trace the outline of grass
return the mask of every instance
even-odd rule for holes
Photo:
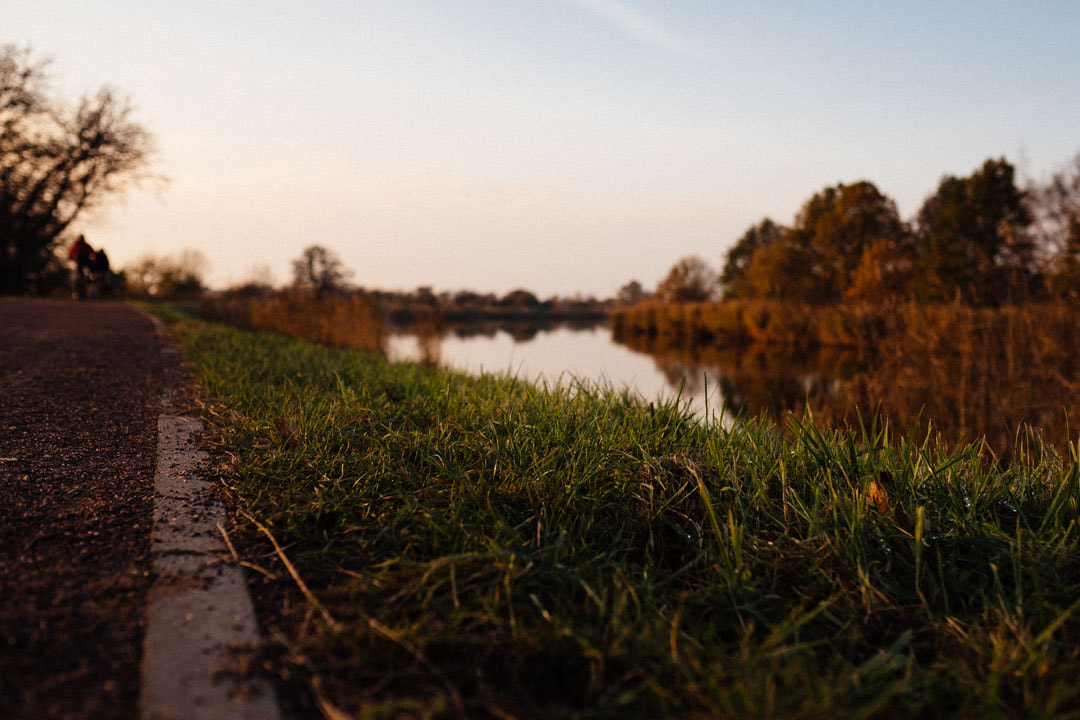
[[[676,402],[646,405],[601,388],[541,389],[508,377],[469,377],[166,313],[196,376],[214,402],[206,411],[214,440],[228,453],[223,475],[248,519],[247,561],[278,579],[263,591],[264,622],[276,633],[266,657],[301,712],[371,718],[426,717],[950,717],[1080,717],[1080,546],[1080,469],[1074,446],[1064,459],[1036,444],[1018,446],[1007,468],[988,463],[974,445],[949,454],[927,439],[897,437],[871,422],[856,433],[820,432],[810,419],[795,422],[786,434],[764,421],[747,420],[730,429],[699,424]],[[305,600],[279,563],[284,555],[312,597]],[[258,544],[261,525],[282,550]]]

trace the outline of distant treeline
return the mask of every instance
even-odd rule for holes
[[[204,295],[200,307],[201,317],[245,328],[270,331],[341,347],[381,352],[385,349],[386,334],[394,329],[410,331],[434,339],[450,331],[460,335],[492,334],[502,329],[521,339],[529,337],[543,327],[592,325],[607,318],[608,304],[594,299],[553,299],[541,301],[528,291],[516,290],[502,297],[465,292],[435,296],[427,287],[412,293],[336,289],[319,292],[312,288],[297,285],[285,290],[247,285],[234,290]]]
[[[997,305],[1058,297],[1078,297],[1080,274],[1080,159],[1078,155],[1071,170],[1058,173],[1047,183],[1022,189],[1016,184],[1014,167],[1004,159],[989,159],[968,177],[945,176],[911,222],[901,221],[895,203],[868,181],[831,186],[810,197],[789,228],[766,219],[746,232],[728,253],[721,280],[726,298],[774,298],[819,303],[907,298],[926,302],[959,301],[975,305]]]
[[[463,325],[493,323],[540,322],[550,323],[580,321],[601,321],[606,319],[610,303],[592,298],[552,298],[541,300],[529,290],[518,289],[501,296],[492,293],[484,294],[469,291],[434,293],[427,287],[420,287],[416,291],[407,293],[378,291],[369,292],[392,326],[409,327],[415,325]]]
[[[968,177],[945,176],[911,222],[900,219],[895,202],[867,181],[831,186],[810,197],[789,227],[767,218],[746,231],[729,251],[719,276],[699,257],[684,258],[671,269],[651,299],[613,309],[611,319],[617,339],[635,336],[678,338],[691,343],[761,342],[794,346],[871,347],[907,322],[927,323],[934,315],[956,319],[977,317],[958,308],[988,308],[1035,304],[1074,304],[1080,300],[1080,158],[1078,154],[1070,166],[1043,182],[1017,186],[1014,167],[1004,159],[989,159]],[[619,295],[641,289],[631,282]]]
[[[967,177],[945,176],[911,221],[900,218],[895,202],[869,181],[835,185],[815,193],[803,206],[790,226],[766,218],[747,230],[727,253],[721,274],[716,275],[701,258],[689,257],[676,264],[657,288],[656,298],[669,302],[703,301],[720,296],[726,299],[768,299],[815,304],[909,300],[934,303],[958,301],[967,305],[994,306],[1059,298],[1080,300],[1080,158],[1079,154],[1069,166],[1043,182],[1030,181],[1021,189],[1013,166],[1004,159],[989,159]]]
[[[529,290],[519,288],[502,295],[465,290],[435,292],[431,286],[421,286],[412,291],[369,290],[349,284],[348,278],[352,275],[335,252],[321,245],[313,245],[306,248],[293,263],[293,277],[291,287],[284,291],[274,288],[267,278],[253,279],[223,293],[224,298],[260,298],[281,296],[283,292],[291,297],[322,299],[351,296],[364,297],[377,307],[384,321],[393,327],[430,329],[471,324],[529,322],[553,323],[586,321],[597,322],[605,319],[613,300],[599,300],[592,296],[554,297],[542,300]]]

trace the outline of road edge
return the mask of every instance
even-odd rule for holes
[[[225,509],[215,496],[215,486],[202,473],[207,454],[198,448],[204,427],[198,418],[162,413],[158,421],[153,520],[151,535],[151,560],[155,578],[147,600],[147,625],[144,639],[139,715],[142,720],[204,720],[231,718],[246,720],[279,720],[281,715],[271,683],[248,672],[260,638],[256,618],[241,565],[225,544],[224,526],[227,518]],[[167,332],[161,320],[147,313],[160,334]],[[166,390],[163,408],[170,406],[171,390]],[[178,353],[174,346],[163,349],[165,355]]]

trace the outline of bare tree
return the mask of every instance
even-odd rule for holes
[[[293,284],[298,288],[314,292],[317,297],[343,290],[348,278],[351,274],[344,266],[339,257],[332,251],[322,245],[313,245],[306,248],[298,259],[293,261]]]
[[[1070,163],[1054,174],[1043,184],[1028,182],[1027,199],[1030,211],[1034,219],[1034,233],[1045,262],[1068,250],[1068,239],[1080,230],[1080,153]]]
[[[716,294],[718,282],[716,274],[702,258],[695,256],[689,256],[676,263],[656,290],[656,296],[666,302],[694,302],[711,300]]]
[[[0,49],[0,292],[24,292],[46,268],[63,233],[85,211],[95,207],[143,177],[154,145],[150,133],[132,120],[130,103],[107,87],[73,105],[49,99],[45,63],[32,61],[29,51],[3,45]]]
[[[616,300],[620,305],[629,306],[650,298],[650,295],[637,280],[632,280],[620,288],[616,296]]]
[[[201,295],[205,288],[204,279],[209,267],[209,262],[203,252],[193,249],[184,249],[178,255],[159,257],[148,253],[125,267],[122,272],[128,295],[139,297],[170,298],[192,298]]]
[[[1042,268],[1050,295],[1075,301],[1080,300],[1080,154],[1076,154],[1069,165],[1054,173],[1045,184],[1029,183],[1027,194],[1028,204],[1035,221],[1033,234],[1039,250]]]

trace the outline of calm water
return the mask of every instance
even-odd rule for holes
[[[616,389],[629,388],[647,401],[677,397],[682,382],[682,397],[703,418],[707,408],[710,415],[721,407],[723,401],[716,369],[703,366],[680,368],[676,374],[646,353],[638,352],[615,342],[609,327],[601,325],[582,329],[564,327],[530,332],[528,337],[516,337],[504,329],[495,330],[493,334],[465,336],[446,334],[438,341],[436,361],[443,366],[471,373],[507,373],[533,382],[567,383],[577,379],[606,384]],[[415,334],[391,335],[389,349],[390,359],[419,361],[423,359],[425,349]]]
[[[629,339],[630,345],[616,342],[609,327],[565,328],[488,331],[484,334],[445,334],[436,341],[420,342],[415,335],[392,335],[388,350],[392,359],[424,360],[471,373],[509,373],[523,379],[554,384],[579,379],[631,390],[647,401],[679,396],[700,416],[716,417],[723,407],[725,424],[740,415],[748,417],[766,416],[783,424],[791,414],[802,415],[809,409],[819,423],[852,427],[876,414],[897,431],[923,434],[931,430],[949,444],[985,438],[992,451],[1007,458],[1019,434],[1030,427],[1059,449],[1075,438],[1068,421],[1073,409],[1080,409],[1080,362],[1076,353],[1051,345],[1032,354],[1025,345],[1002,353],[1000,342],[993,351],[978,347],[943,355],[920,348],[892,347],[879,351],[873,358],[846,351],[825,350],[796,352],[764,347],[670,347],[644,339]]]

